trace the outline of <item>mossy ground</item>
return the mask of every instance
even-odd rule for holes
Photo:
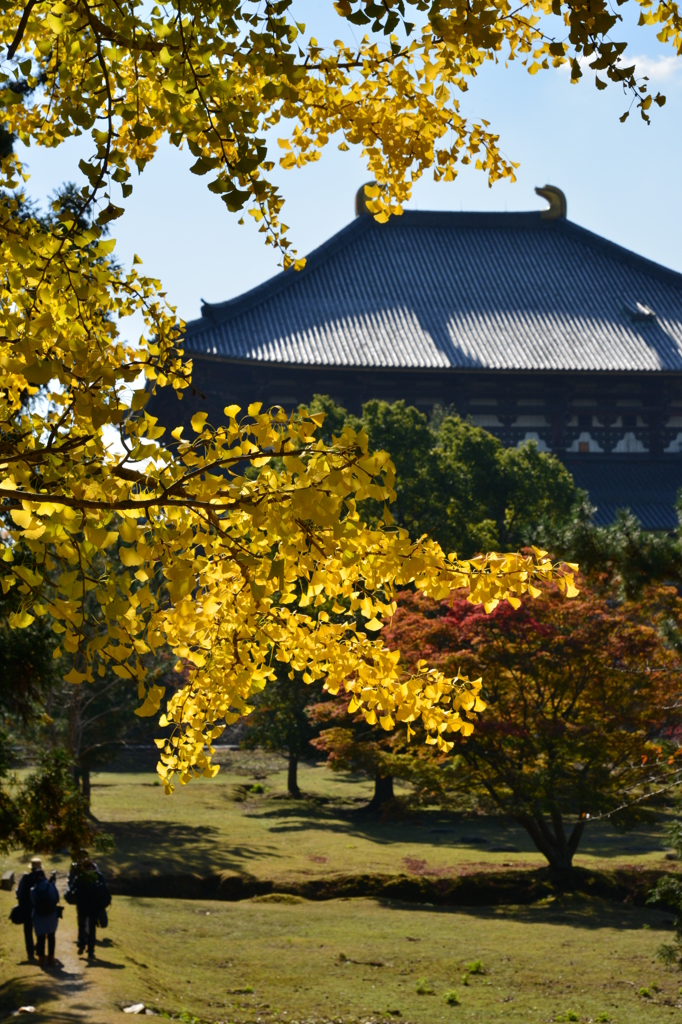
[[[670,914],[569,894],[527,906],[468,910],[367,899],[338,899],[322,902],[266,897],[236,903],[116,897],[97,967],[89,967],[75,957],[74,910],[68,907],[57,938],[65,968],[50,978],[36,967],[22,964],[22,931],[7,924],[0,932],[0,1019],[28,1002],[39,1009],[36,1020],[65,1024],[104,1024],[125,1019],[119,1007],[132,1001],[201,1020],[275,1024],[330,1021],[488,1022],[610,1019],[615,1024],[635,1024],[682,1019],[679,991],[682,979],[655,961],[655,949],[670,935]],[[215,781],[194,783],[168,799],[150,774],[108,773],[94,777],[93,812],[117,840],[116,852],[103,864],[108,873],[230,872],[265,879],[299,882],[341,874],[424,874],[443,878],[488,869],[539,867],[543,863],[522,832],[498,819],[463,819],[428,810],[402,820],[376,821],[357,813],[372,791],[369,782],[309,766],[301,772],[302,787],[311,796],[298,802],[285,798],[282,762],[237,755]],[[660,826],[620,836],[602,825],[588,833],[576,863],[591,870],[624,867],[668,868]],[[467,965],[481,959],[486,971],[462,982]],[[0,893],[0,918],[5,922],[14,897]],[[21,857],[14,855],[0,866],[21,870]],[[49,865],[64,871],[68,862],[59,858]],[[421,980],[434,994],[417,993]],[[249,792],[251,785],[263,786],[265,793]]]

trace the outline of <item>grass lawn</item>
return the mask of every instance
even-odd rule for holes
[[[0,1015],[30,1002],[41,1012],[34,1019],[52,1024],[104,1024],[123,1019],[119,1006],[141,1001],[156,1009],[206,1020],[274,1024],[331,1021],[346,1024],[395,1020],[425,1024],[465,1021],[486,1023],[514,1021],[609,1020],[617,1024],[657,1024],[681,1019],[680,975],[664,970],[654,959],[654,951],[666,933],[666,914],[581,899],[567,899],[533,907],[465,911],[364,900],[280,903],[269,897],[235,903],[119,898],[112,905],[110,927],[99,953],[103,963],[89,968],[76,960],[73,949],[73,910],[66,910],[65,927],[57,934],[64,970],[50,980],[37,967],[16,966],[21,954],[21,929],[4,929],[2,940]],[[481,960],[482,971],[461,982],[467,967]],[[3,892],[0,908],[4,916],[10,906],[9,894]],[[445,1000],[455,989],[457,1004]]]
[[[310,798],[293,801],[286,796],[286,767],[282,758],[236,752],[214,780],[196,780],[167,798],[153,773],[101,773],[93,777],[92,811],[117,841],[113,855],[101,862],[106,871],[119,873],[230,872],[271,879],[302,879],[339,873],[441,873],[477,871],[481,866],[540,867],[546,863],[523,830],[499,817],[464,819],[427,809],[406,820],[380,822],[357,813],[371,796],[372,784],[362,777],[333,773],[325,767],[303,766],[300,771],[301,788]],[[668,867],[662,827],[642,827],[623,836],[604,823],[588,827],[574,864],[593,869],[637,865],[652,868]],[[0,860],[0,870],[20,869],[22,859],[16,854]],[[69,867],[65,858],[55,860],[53,866],[62,871]],[[249,792],[253,787],[265,789],[264,793]]]
[[[35,1005],[40,1013],[30,1019],[58,1024],[107,1024],[125,1019],[119,1007],[136,1001],[190,1019],[261,1024],[390,1021],[408,1022],[609,1020],[621,1024],[682,1019],[681,976],[662,967],[654,958],[656,947],[670,935],[670,914],[570,895],[529,906],[470,910],[360,899],[321,902],[263,897],[238,903],[117,897],[96,967],[76,958],[73,908],[66,908],[57,943],[63,967],[51,977],[22,960],[22,930],[6,924],[0,931],[0,1020],[23,1004]],[[355,873],[462,874],[488,867],[538,867],[544,863],[522,831],[498,818],[463,818],[428,810],[408,820],[379,822],[357,813],[372,791],[370,782],[312,766],[302,767],[300,784],[309,797],[296,802],[287,797],[282,759],[238,753],[212,783],[201,779],[168,798],[150,773],[102,773],[94,777],[93,812],[116,839],[116,850],[101,866],[112,873],[232,872],[275,881]],[[602,825],[589,829],[575,863],[590,868],[667,866],[660,825],[622,836]],[[22,858],[16,854],[0,862],[0,870],[21,870]],[[1,892],[0,915],[6,921],[14,896]],[[463,983],[467,965],[481,960],[483,967]],[[68,860],[59,857],[45,866],[65,872]]]

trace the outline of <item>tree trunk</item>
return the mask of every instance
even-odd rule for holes
[[[375,787],[373,797],[367,809],[377,810],[381,809],[383,805],[394,798],[393,781],[393,776],[382,776],[378,774],[375,777]]]
[[[514,817],[524,827],[538,849],[547,859],[550,873],[557,884],[562,887],[570,885],[572,874],[572,861],[584,831],[586,819],[582,818],[575,824],[568,838],[565,833],[562,816],[557,809],[551,814],[552,828],[539,810],[534,814],[522,813]]]
[[[297,798],[301,797],[301,792],[299,788],[297,777],[298,761],[299,760],[298,755],[290,752],[288,762],[288,791],[291,796]]]
[[[90,769],[87,767],[81,766],[80,770],[81,778],[81,789],[83,797],[85,798],[89,807],[91,796],[91,788]]]

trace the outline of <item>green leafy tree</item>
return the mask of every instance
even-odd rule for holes
[[[8,619],[18,606],[15,594],[11,591],[0,598],[0,847],[17,826],[16,807],[10,794],[11,770],[14,759],[14,750],[36,726],[44,711],[44,700],[56,678],[55,663],[52,656],[54,642],[43,622],[36,622],[22,632],[10,629]]]
[[[9,784],[12,780],[10,772],[11,766],[11,758],[6,734],[3,730],[0,734],[0,853],[6,853],[11,847],[11,839],[15,835],[19,819],[17,804],[10,791]]]
[[[8,617],[15,611],[18,603],[12,591],[0,598],[0,849],[5,851],[12,845],[21,821],[20,802],[16,797],[16,786],[11,771],[14,759],[13,751],[19,740],[34,728],[44,711],[44,700],[56,678],[55,665],[52,655],[54,643],[43,622],[37,622],[21,632],[9,628]]]
[[[43,753],[36,768],[16,790],[16,794],[12,797],[5,791],[0,809],[0,843],[5,850],[20,847],[27,851],[53,854],[68,850],[73,858],[77,858],[82,850],[91,846],[104,851],[111,847],[111,838],[99,829],[89,813],[88,803],[74,781],[70,756],[62,748]]]
[[[555,456],[539,451],[536,442],[529,441],[512,448],[505,448],[498,439],[486,431],[456,417],[443,418],[438,432],[437,457],[439,491],[446,503],[447,543],[459,552],[470,554],[491,547],[496,550],[517,549],[533,540],[541,521],[552,529],[570,520],[578,494],[571,475]]]
[[[396,469],[396,500],[391,506],[391,512],[397,523],[410,531],[411,535],[418,536],[425,533],[445,539],[447,517],[438,475],[437,436],[429,428],[426,416],[402,400],[394,403],[374,400],[364,403],[360,420],[372,444],[379,444],[390,453]]]
[[[373,447],[389,450],[397,470],[397,500],[391,507],[392,515],[415,536],[426,531],[448,550],[455,550],[464,557],[478,551],[513,548],[534,542],[576,563],[596,581],[600,575],[610,582],[617,581],[626,597],[634,597],[646,586],[656,583],[682,584],[682,542],[679,528],[669,532],[645,531],[635,516],[623,508],[610,526],[599,526],[593,521],[596,510],[586,494],[577,489],[570,474],[557,457],[539,451],[533,441],[506,450],[492,434],[442,409],[435,409],[429,421],[416,409],[399,402],[370,401],[363,406],[362,417],[353,416],[327,396],[316,395],[310,409],[326,413],[324,428],[328,442],[347,422],[357,429],[364,427]],[[682,516],[682,496],[677,506]]]
[[[634,598],[648,585],[658,583],[671,583],[679,588],[682,584],[682,545],[679,528],[669,533],[646,531],[634,515],[628,510],[619,511],[613,523],[607,526],[597,526],[593,520],[595,509],[585,497],[567,522],[551,526],[541,523],[536,534],[537,542],[552,550],[560,550],[568,560],[579,563],[582,569],[593,577],[599,573],[609,581],[617,581],[625,596]]]
[[[23,729],[42,714],[45,697],[57,677],[52,653],[55,644],[43,622],[37,622],[21,633],[8,627],[8,618],[15,608],[14,600],[0,600],[0,728],[11,731],[18,728]]]
[[[290,679],[280,671],[275,679],[255,700],[255,710],[246,718],[247,732],[242,744],[246,748],[258,747],[274,751],[286,751],[288,758],[287,788],[290,795],[296,798],[301,796],[298,780],[299,761],[313,750],[311,742],[320,730],[308,713],[309,708],[321,699],[321,685],[304,683],[300,673],[294,673],[294,678]]]
[[[364,404],[360,418],[351,416],[327,396],[316,395],[310,409],[326,412],[325,429],[338,434],[346,421],[356,429],[363,427],[373,448],[388,450],[396,469],[396,499],[390,510],[395,520],[415,537],[425,533],[437,540],[443,548],[466,558],[480,551],[516,549],[534,540],[541,523],[545,534],[554,536],[563,527],[568,527],[580,496],[569,472],[555,456],[539,451],[534,441],[526,442],[516,448],[506,448],[491,433],[453,415],[434,415],[431,424],[423,413],[401,401],[390,403],[374,399]],[[378,505],[373,511],[377,519],[383,512]]]

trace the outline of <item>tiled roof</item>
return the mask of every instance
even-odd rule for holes
[[[208,354],[238,361],[348,367],[448,369],[682,371],[682,276],[624,249],[564,219],[544,220],[539,212],[498,214],[408,212],[380,226],[368,214],[359,217],[311,255],[303,272],[287,271],[236,299],[203,307],[201,319],[188,323],[185,345],[188,354]]]
[[[597,507],[595,521],[600,525],[607,525],[613,521],[618,510],[628,507],[639,520],[643,528],[649,530],[670,530],[679,526],[675,506],[678,489],[682,488],[682,462],[678,460],[630,458],[614,459],[584,456],[580,458],[570,459],[564,457],[563,461],[572,474],[577,486],[589,492],[591,503]]]

